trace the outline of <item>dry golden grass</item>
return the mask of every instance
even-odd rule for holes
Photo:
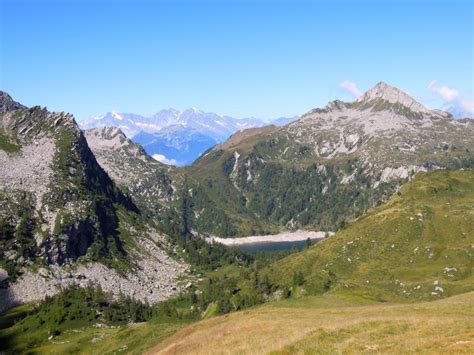
[[[306,354],[323,353],[353,353],[370,352],[381,353],[419,352],[442,353],[474,353],[474,292],[438,301],[409,304],[372,304],[346,299],[341,296],[308,297],[300,300],[284,301],[195,323],[179,331],[151,350],[150,353],[167,354],[221,354],[302,353]],[[351,307],[350,302],[359,304]]]

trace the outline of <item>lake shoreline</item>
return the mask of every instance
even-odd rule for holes
[[[230,238],[210,237],[205,240],[211,243],[216,242],[230,247],[261,243],[295,242],[307,240],[307,239],[314,240],[320,240],[335,234],[334,232],[314,231],[303,231],[299,230],[294,232],[282,232],[278,234],[270,235],[251,236],[245,237],[234,238]]]

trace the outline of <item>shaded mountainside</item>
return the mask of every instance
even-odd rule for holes
[[[202,233],[224,236],[272,233],[285,229],[309,228],[319,230],[335,230],[372,207],[384,201],[417,172],[445,168],[469,167],[474,165],[474,120],[455,120],[447,113],[437,110],[429,110],[399,90],[382,82],[352,103],[334,101],[322,109],[314,109],[295,122],[279,128],[255,129],[252,134],[239,133],[207,152],[194,164],[184,170],[188,177],[190,207],[189,220],[190,228]],[[219,222],[209,223],[209,215],[216,215]]]
[[[474,169],[453,171],[441,170],[428,173],[420,173],[385,204],[375,209],[332,236],[303,252],[291,255],[273,264],[263,272],[272,282],[281,286],[293,287],[296,294],[328,292],[357,294],[378,300],[404,300],[435,299],[474,290]],[[295,286],[295,274],[298,281]]]
[[[141,147],[134,145],[120,149],[122,142],[117,132],[108,132],[109,139],[103,139],[99,146],[111,146],[124,156],[131,155],[146,165],[145,178],[148,171],[153,171],[153,186],[144,191],[139,182],[122,191],[98,163],[83,134],[70,114],[50,112],[40,107],[27,108],[15,103],[3,92],[0,116],[0,272],[4,281],[6,270],[8,279],[0,285],[1,310],[16,304],[44,298],[57,292],[65,286],[76,284],[84,286],[90,281],[115,294],[121,293],[150,302],[162,301],[182,289],[177,280],[188,268],[170,248],[168,239],[154,228],[148,216],[159,212],[146,208],[153,199],[153,208],[159,211],[159,202],[167,199],[171,189],[166,173],[167,168],[147,156]],[[130,176],[117,170],[110,170],[111,175],[119,184]]]
[[[14,264],[31,263],[37,256],[50,263],[61,263],[73,261],[79,257],[88,253],[93,260],[105,257],[116,258],[125,254],[118,232],[119,223],[116,209],[121,209],[130,213],[138,213],[133,203],[118,190],[106,173],[99,166],[71,115],[63,113],[50,113],[46,109],[38,107],[26,108],[20,107],[13,110],[3,110],[0,114],[0,123],[2,146],[0,151],[1,171],[0,197],[1,201],[0,219],[2,239],[2,263],[7,263],[11,269]]]

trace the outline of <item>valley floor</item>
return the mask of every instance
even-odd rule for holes
[[[474,353],[474,291],[438,301],[407,304],[382,304],[346,296],[329,295],[276,302],[252,309],[205,320],[185,327],[152,349],[150,353],[165,354],[260,353],[341,353],[384,352],[403,353],[407,352],[454,353]]]

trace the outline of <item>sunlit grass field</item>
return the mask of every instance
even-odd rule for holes
[[[243,353],[273,353],[278,354],[303,353],[307,354],[330,353],[388,352],[397,353],[409,352],[458,353],[474,353],[474,293],[471,292],[442,300],[409,304],[383,304],[349,296],[324,295],[276,302],[249,310],[210,319],[193,324],[179,331],[151,350],[150,353],[182,354]]]

